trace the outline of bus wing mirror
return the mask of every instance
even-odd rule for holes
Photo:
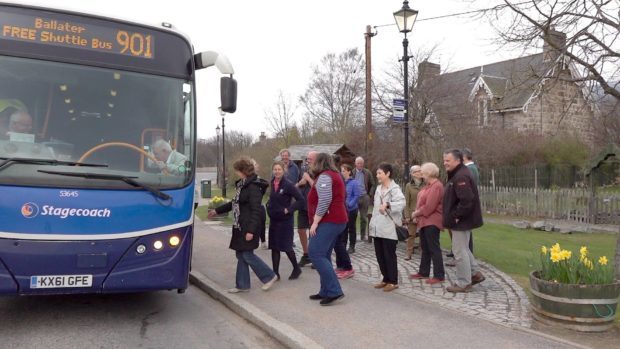
[[[237,100],[237,81],[231,77],[222,77],[220,81],[221,107],[223,112],[232,113],[236,112]]]

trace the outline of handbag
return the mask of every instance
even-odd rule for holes
[[[398,241],[405,241],[409,238],[409,234],[408,230],[404,225],[400,226],[396,223],[389,212],[388,211],[388,216],[393,222],[395,226],[395,229]],[[383,203],[383,199],[381,196],[381,203]]]
[[[409,233],[407,228],[403,226],[399,226],[395,224],[396,233],[399,241],[406,241],[409,237]]]

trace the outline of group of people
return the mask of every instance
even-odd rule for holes
[[[294,268],[288,280],[295,280],[302,274],[302,267],[311,263],[320,275],[320,287],[318,293],[308,296],[312,300],[319,300],[321,305],[329,305],[345,296],[338,280],[351,277],[354,273],[349,254],[354,252],[357,239],[356,218],[360,217],[360,240],[372,240],[382,280],[373,287],[389,292],[399,287],[396,250],[398,239],[395,226],[407,225],[409,234],[405,259],[410,260],[415,247],[415,238],[419,236],[422,253],[419,271],[411,275],[410,279],[425,279],[428,284],[442,283],[446,278],[439,240],[440,231],[445,228],[452,232],[452,250],[456,266],[457,280],[446,289],[451,292],[469,292],[472,285],[483,281],[484,277],[479,270],[472,252],[471,230],[483,225],[474,171],[464,164],[463,152],[457,149],[447,150],[442,158],[449,177],[445,185],[439,180],[439,167],[431,162],[411,167],[411,182],[406,185],[405,194],[393,179],[394,169],[389,163],[380,163],[375,174],[366,169],[362,158],[356,158],[355,168],[345,163],[341,164],[339,157],[324,153],[309,152],[301,169],[291,161],[289,151],[285,149],[280,152],[280,160],[272,164],[272,177],[270,181],[260,178],[257,173],[258,164],[252,159],[243,157],[233,163],[233,168],[240,179],[235,183],[236,191],[232,201],[209,212],[209,217],[233,211],[233,230],[230,246],[235,251],[238,262],[235,287],[227,290],[232,293],[247,292],[250,288],[250,267],[263,283],[262,290],[269,290],[280,278],[279,268],[281,253],[285,253]],[[272,255],[272,268],[253,253],[265,239],[264,235],[266,215],[270,218],[267,243]],[[297,227],[303,254],[298,262],[294,250],[294,211],[298,212]],[[367,211],[372,197],[374,203],[370,221],[367,225]],[[265,208],[262,204],[262,199],[268,189],[270,194]],[[336,268],[331,264],[334,252],[336,256]],[[434,274],[430,278],[431,266]]]

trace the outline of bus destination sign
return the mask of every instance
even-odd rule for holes
[[[1,11],[0,16],[0,25],[2,32],[0,39],[23,41],[42,44],[91,50],[148,59],[154,59],[154,36],[148,33],[140,32],[134,32],[117,28],[113,24],[108,27],[88,24],[45,16],[27,15]]]

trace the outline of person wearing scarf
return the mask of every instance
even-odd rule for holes
[[[235,184],[236,188],[235,195],[232,201],[215,209],[209,211],[209,218],[215,217],[216,215],[232,211],[233,215],[232,235],[229,248],[235,250],[237,260],[236,279],[236,286],[227,291],[231,293],[247,292],[251,288],[249,269],[250,267],[263,283],[262,290],[266,291],[270,289],[277,280],[277,276],[271,268],[257,256],[253,252],[259,245],[259,232],[261,221],[261,202],[268,184],[265,180],[258,178],[252,160],[243,156],[232,165],[239,179]]]

